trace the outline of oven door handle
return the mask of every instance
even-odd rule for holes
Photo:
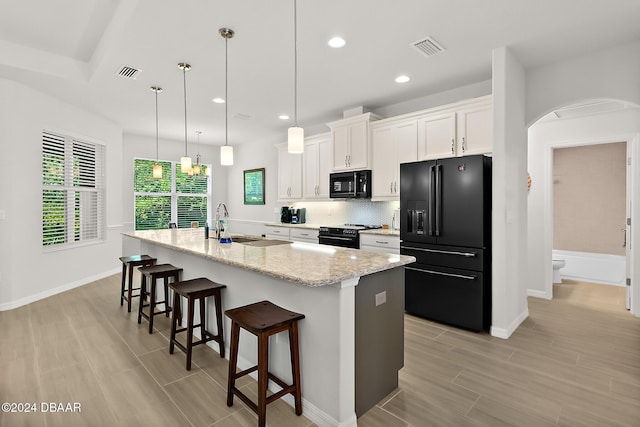
[[[356,239],[346,237],[328,236],[324,236],[320,235],[319,238],[320,239],[331,239],[336,240],[351,241]]]

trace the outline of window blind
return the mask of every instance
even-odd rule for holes
[[[103,145],[88,142],[45,130],[42,135],[42,201],[43,223],[42,243],[44,247],[58,246],[71,246],[75,244],[104,239],[104,159],[105,149]]]

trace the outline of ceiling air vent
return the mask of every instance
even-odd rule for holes
[[[445,51],[446,49],[441,45],[433,39],[431,37],[427,37],[427,38],[417,41],[410,45],[419,51],[419,52],[428,57],[432,56]]]
[[[122,65],[118,71],[117,74],[121,77],[129,79],[136,79],[141,70],[131,67],[124,65]]]

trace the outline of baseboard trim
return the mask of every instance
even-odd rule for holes
[[[5,311],[14,309],[43,299],[84,285],[121,272],[122,271],[118,268],[107,271],[91,276],[54,288],[43,291],[36,294],[24,297],[14,301],[0,304],[0,311]]]
[[[552,299],[552,296],[547,293],[546,291],[542,291],[530,289],[527,290],[527,296],[532,297],[550,300]]]
[[[503,339],[508,339],[515,331],[519,327],[522,322],[527,319],[529,315],[528,308],[524,308],[526,309],[515,319],[511,323],[507,328],[500,328],[491,326],[490,330],[490,334],[495,337]]]

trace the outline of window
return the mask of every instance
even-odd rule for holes
[[[42,186],[43,232],[42,237],[43,247],[58,248],[104,240],[104,187],[103,166],[105,146],[89,142],[45,130],[42,135]]]
[[[135,230],[161,229],[168,228],[170,223],[176,223],[179,228],[187,228],[192,226],[192,222],[196,221],[200,227],[207,221],[210,195],[209,188],[209,177],[205,175],[207,166],[202,166],[203,174],[196,176],[190,176],[180,171],[180,163],[160,161],[163,171],[163,177],[155,180],[152,176],[152,169],[156,161],[145,159],[134,159]]]

